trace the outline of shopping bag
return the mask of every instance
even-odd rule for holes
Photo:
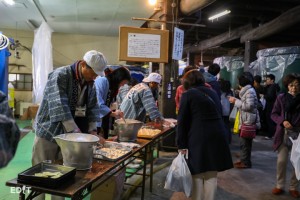
[[[182,153],[179,153],[178,155],[173,161],[171,165],[168,173],[166,179],[164,188],[170,190],[178,192],[184,192],[187,197],[190,197],[192,193],[192,176]]]
[[[291,140],[292,144],[291,155],[290,159],[293,166],[294,166],[296,177],[299,181],[300,179],[300,137],[298,137],[298,138],[294,140],[290,137],[289,139]]]
[[[293,144],[290,139],[290,138],[294,140],[296,140],[297,139],[299,135],[299,131],[291,129],[292,130],[288,129],[285,128],[284,131],[284,135],[283,142],[287,147],[290,151],[291,149]]]
[[[237,116],[238,108],[235,106],[234,106],[229,116],[229,121],[234,122],[235,122],[236,116]]]
[[[236,116],[234,123],[233,132],[235,134],[239,134],[239,130],[240,132],[239,127],[240,113],[238,110]]]

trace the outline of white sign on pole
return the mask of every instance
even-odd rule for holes
[[[172,59],[177,60],[181,60],[182,58],[183,49],[184,37],[184,31],[180,29],[175,27],[174,30],[174,37],[173,46]]]
[[[161,35],[147,34],[129,33],[128,36],[128,57],[133,57],[152,58],[160,58]]]

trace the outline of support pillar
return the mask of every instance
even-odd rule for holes
[[[247,41],[245,42],[245,46],[244,63],[244,71],[249,71],[249,64],[255,60],[256,60],[257,46],[257,44],[253,41]]]

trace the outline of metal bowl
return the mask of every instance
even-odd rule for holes
[[[94,145],[99,141],[98,137],[90,134],[78,133],[68,133],[66,134],[62,134],[55,137],[54,138],[60,147],[62,153],[63,159],[63,164],[66,166],[74,167],[78,170],[86,170],[91,168],[92,167],[93,155],[93,145]]]
[[[124,142],[132,142],[136,141],[138,132],[141,127],[143,126],[143,122],[137,120],[131,119],[125,119],[125,122],[123,119],[119,119],[117,121],[116,119],[114,126],[115,128],[115,132],[118,136],[118,140]]]

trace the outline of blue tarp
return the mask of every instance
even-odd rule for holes
[[[139,83],[143,80],[146,75],[147,77],[148,71],[149,70],[140,66],[123,66],[129,69],[130,73],[132,78],[135,78]],[[118,65],[109,65],[108,67],[113,70],[119,68],[117,67],[121,67]]]
[[[10,55],[10,53],[7,48],[6,49],[0,50],[0,90],[6,94],[7,96],[8,92],[8,58]]]

